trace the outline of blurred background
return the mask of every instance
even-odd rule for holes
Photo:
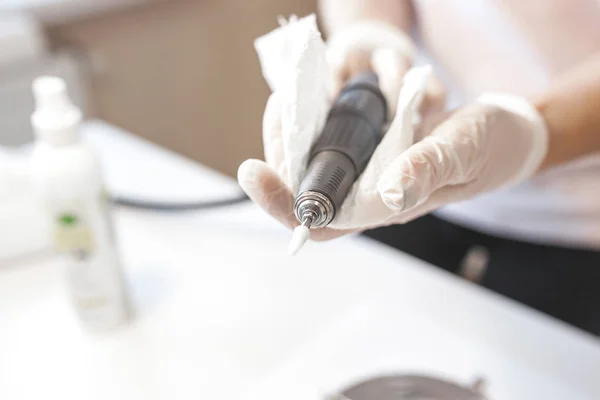
[[[481,243],[447,225],[426,225],[400,237],[393,230],[389,236],[445,261],[458,254],[456,276],[385,245],[385,236],[350,236],[326,244],[311,243],[296,257],[288,257],[289,231],[249,202],[233,178],[242,160],[263,157],[262,118],[269,90],[263,78],[253,41],[278,26],[277,17],[315,13],[318,0],[0,0],[0,399],[36,399],[56,393],[62,399],[123,399],[234,399],[250,393],[257,399],[308,398],[302,390],[335,393],[354,381],[389,371],[412,376],[413,372],[450,381],[473,392],[483,391],[498,399],[599,399],[600,345],[595,337],[482,288],[484,275],[494,256],[490,237]],[[52,153],[56,148],[36,153],[54,133],[57,142],[75,131],[64,108],[58,107],[67,129],[47,128],[35,150],[30,117],[35,107],[31,83],[41,75],[55,75],[65,80],[69,95],[84,114],[80,134],[102,158],[105,183],[99,181],[93,151]],[[545,260],[535,247],[531,274],[516,275],[519,265],[510,260],[511,247],[500,241],[500,262],[511,268],[496,281],[506,284],[520,281],[526,295],[540,291],[542,300],[561,306],[576,300],[557,294],[561,275],[544,280],[553,252]],[[421,240],[431,232],[459,238],[458,252],[448,252],[443,242]],[[481,64],[473,63],[474,69],[496,64],[497,59],[483,55]],[[577,286],[573,291],[585,306],[595,307]],[[105,336],[86,335],[89,331],[115,330]],[[591,294],[597,284],[582,277]],[[118,206],[109,214],[108,195]],[[452,16],[444,15],[444,22],[458,25]],[[572,264],[571,253],[564,253],[565,264]]]
[[[28,117],[33,109],[30,85],[34,77],[44,74],[58,75],[66,80],[71,95],[89,118],[99,118],[201,162],[206,165],[232,176],[245,158],[262,156],[260,126],[268,89],[262,78],[252,40],[277,26],[277,16],[293,14],[305,15],[315,10],[317,0],[191,0],[3,0],[0,4],[0,145],[17,145],[33,139]]]

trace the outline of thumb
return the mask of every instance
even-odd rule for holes
[[[392,162],[384,172],[378,182],[377,189],[383,201],[389,208],[399,210],[407,210],[424,202],[438,189],[447,185],[453,185],[465,182],[465,175],[463,165],[452,142],[440,137],[427,137],[422,141],[412,146],[396,158]]]
[[[290,190],[279,176],[269,165],[262,161],[254,159],[249,159],[242,163],[238,170],[238,183],[251,200],[257,204],[262,209],[288,227],[293,228],[298,225],[293,212],[293,207],[294,199]]]
[[[277,92],[273,92],[268,99],[264,112],[262,129],[264,150],[265,160],[271,167],[283,176],[287,175],[283,170],[285,166],[283,143],[282,123],[281,119],[282,107],[282,103],[281,98]]]

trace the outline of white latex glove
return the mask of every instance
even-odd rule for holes
[[[333,88],[331,94],[332,98],[337,94],[345,82],[355,74],[371,69],[378,75],[380,87],[388,102],[389,118],[393,118],[396,111],[398,97],[404,76],[413,65],[415,49],[410,37],[402,31],[392,25],[384,22],[372,20],[364,20],[337,31],[327,41],[327,60],[332,73]],[[443,108],[445,99],[445,90],[438,79],[431,77],[427,84],[422,104],[423,111],[434,112]]]
[[[485,94],[475,102],[460,108],[438,124],[431,124],[421,132],[423,139],[398,156],[388,167],[377,183],[377,188],[385,204],[397,212],[393,222],[403,223],[425,214],[446,204],[469,199],[479,194],[519,183],[529,178],[537,172],[547,152],[548,144],[548,132],[545,122],[533,105],[523,98],[504,94]]]
[[[425,129],[422,140],[403,151],[396,145],[402,138],[403,128],[407,127],[411,107],[406,107],[406,112],[398,116],[376,151],[367,168],[355,184],[347,200],[330,226],[323,229],[315,229],[311,234],[312,240],[325,240],[349,233],[375,227],[407,222],[451,202],[465,200],[484,192],[519,183],[533,175],[538,169],[547,151],[548,133],[544,121],[531,104],[524,99],[512,96],[489,94],[481,97],[478,101],[461,108],[436,125]],[[238,174],[239,183],[252,200],[274,217],[291,229],[298,225],[293,213],[293,194],[276,171],[276,164],[282,156],[275,153],[266,156],[271,165],[258,160],[248,160],[241,165]],[[273,141],[281,131],[276,97],[272,97],[267,108],[264,130],[265,138]],[[409,101],[419,101],[416,95]],[[340,218],[344,224],[336,223]]]

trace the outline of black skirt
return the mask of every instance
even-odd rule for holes
[[[406,224],[380,228],[365,232],[366,236],[396,248],[455,274],[460,274],[480,283],[487,288],[596,335],[600,335],[600,252],[562,247],[541,245],[491,236],[447,222],[432,215],[428,215]]]

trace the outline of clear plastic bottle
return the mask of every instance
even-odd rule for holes
[[[66,263],[69,295],[84,326],[95,331],[108,330],[124,322],[129,317],[123,275],[114,238],[108,200],[103,184],[100,163],[92,149],[80,138],[79,131],[82,116],[80,111],[69,99],[64,81],[54,77],[40,77],[32,84],[37,107],[31,119],[37,140],[32,158],[32,176],[34,187],[42,201],[50,223],[53,242]]]

